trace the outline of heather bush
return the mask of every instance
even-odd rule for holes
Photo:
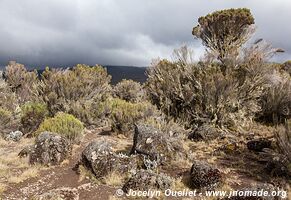
[[[84,129],[83,124],[82,122],[81,122],[72,115],[64,113],[58,113],[52,118],[48,118],[43,121],[35,133],[35,135],[37,135],[45,131],[56,133],[60,134],[60,135],[64,136],[73,142],[79,142],[83,134]]]
[[[6,68],[5,71],[5,78],[7,83],[12,90],[12,91],[16,93],[19,103],[22,104],[33,99],[35,96],[35,94],[38,82],[38,75],[36,71],[31,71],[31,72],[26,69],[24,65],[14,62],[10,62]]]
[[[0,135],[3,135],[16,130],[18,129],[20,123],[19,112],[19,107],[16,95],[10,88],[6,82],[2,79],[2,73],[0,73]]]
[[[25,133],[29,133],[33,132],[37,130],[39,126],[48,115],[49,113],[46,104],[43,103],[29,102],[21,106],[21,119],[22,131]]]
[[[95,121],[98,116],[95,116],[94,110],[94,106],[100,102],[104,101],[110,93],[111,88],[109,84],[111,77],[107,73],[106,69],[102,68],[103,67],[97,65],[93,67],[88,66],[80,64],[71,69],[63,70],[52,69],[46,68],[41,77],[41,83],[39,89],[39,94],[42,98],[43,101],[47,104],[50,114],[53,115],[59,112],[66,112],[72,114],[88,125],[94,124]]]
[[[120,132],[126,134],[128,132],[133,129],[133,124],[141,120],[144,120],[154,115],[158,112],[154,106],[148,102],[136,103],[127,102],[127,101],[121,99],[115,98],[108,100],[108,104],[110,108],[110,117],[112,125],[112,129],[117,132]]]
[[[200,39],[209,52],[215,54],[217,59],[226,64],[226,61],[235,57],[239,55],[239,51],[241,47],[250,37],[254,32],[254,19],[249,9],[243,8],[236,9],[229,9],[217,11],[201,17],[198,20],[198,25],[194,27],[192,33],[195,37]],[[224,65],[221,65],[223,72],[225,68]]]
[[[265,90],[264,94],[261,98],[261,101],[262,111],[260,114],[260,119],[267,122],[271,122],[275,124],[277,124],[283,122],[287,119],[290,119],[291,115],[291,77],[286,73],[279,72],[275,70],[274,71],[269,77],[269,85]]]
[[[289,167],[291,173],[291,121],[290,119],[285,122],[285,125],[282,125],[278,127],[276,133],[277,143],[280,153],[282,153],[288,160],[290,166]]]
[[[143,99],[144,93],[143,89],[140,83],[130,80],[123,79],[122,81],[117,84],[114,88],[114,95],[118,98],[134,103],[139,102]]]
[[[283,70],[285,70],[288,74],[289,72],[290,77],[291,75],[291,60],[287,61],[286,62],[281,65],[283,66],[281,66]]]
[[[174,117],[176,120],[180,120],[190,127],[194,124],[212,123],[222,128],[226,128],[236,130],[240,128],[248,127],[252,121],[256,113],[260,112],[260,107],[258,103],[258,99],[262,94],[264,82],[259,73],[256,74],[246,70],[242,77],[241,70],[246,69],[242,63],[237,69],[223,71],[219,63],[206,63],[202,62],[196,63],[191,63],[183,61],[192,59],[179,59],[173,61],[161,60],[153,64],[148,71],[148,79],[146,85],[147,92],[153,104],[157,105],[166,115]],[[259,65],[253,67],[258,68],[263,66]],[[185,51],[184,47],[181,51]]]

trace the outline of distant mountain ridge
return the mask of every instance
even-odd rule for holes
[[[111,84],[115,85],[117,83],[123,79],[131,79],[138,82],[143,83],[147,80],[146,71],[147,67],[143,67],[125,66],[104,66],[107,70],[107,71],[112,77]],[[38,73],[41,74],[44,70],[45,69],[37,69]],[[6,67],[1,67],[0,70],[2,70]]]
[[[105,66],[107,69],[108,73],[112,76],[112,80],[111,82],[112,84],[116,84],[117,83],[123,79],[131,79],[138,82],[143,83],[145,82],[147,78],[146,73],[146,67],[141,67],[123,66]]]

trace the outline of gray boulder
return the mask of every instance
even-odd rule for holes
[[[86,147],[82,153],[81,158],[79,165],[82,165],[88,169],[94,174],[96,178],[100,178],[105,176],[111,172],[115,171],[121,173],[125,173],[131,171],[135,171],[137,168],[137,157],[130,157],[126,155],[122,154],[117,154],[113,151],[111,146],[108,142],[104,141],[93,141]]]
[[[16,142],[20,140],[23,136],[23,133],[20,131],[13,131],[15,132],[10,132],[10,133],[6,135],[5,140],[11,140]]]
[[[209,165],[208,163],[200,161],[195,161],[192,166],[190,173],[190,177],[191,181],[190,183],[193,188],[199,188],[197,189],[204,188],[210,189],[216,187],[222,180],[222,176],[221,172],[217,169]]]
[[[168,135],[151,126],[142,124],[135,125],[135,129],[131,154],[140,154],[146,156],[149,160],[156,161],[161,164],[165,164],[168,161],[177,157],[186,156],[185,151],[182,146],[180,138]]]
[[[164,174],[158,174],[150,170],[139,170],[126,182],[122,188],[123,191],[127,193],[130,189],[133,190],[141,191],[156,190],[163,190],[171,188],[171,187],[173,183],[173,179],[170,177]]]
[[[34,148],[30,150],[30,163],[32,164],[36,163],[40,163],[44,165],[57,165],[59,164],[67,158],[71,153],[72,147],[70,142],[66,138],[59,135],[55,133],[48,132],[44,132],[39,135],[36,137]]]

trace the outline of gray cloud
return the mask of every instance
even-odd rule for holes
[[[195,49],[197,58],[204,53],[199,41],[193,39],[191,32],[192,28],[197,22],[197,18],[215,10],[236,7],[247,7],[251,9],[255,17],[258,29],[255,37],[264,38],[275,46],[285,49],[286,53],[277,58],[278,60],[291,59],[291,43],[287,41],[291,34],[291,27],[286,23],[291,17],[289,10],[291,4],[290,0],[222,0],[218,1],[206,0],[114,0],[52,0],[48,1],[42,0],[0,0],[0,7],[0,65],[6,64],[8,60],[14,59],[22,63],[33,66],[66,66],[78,63],[113,65],[133,65],[144,66],[149,65],[152,59],[158,57],[170,57],[172,50],[186,43]]]

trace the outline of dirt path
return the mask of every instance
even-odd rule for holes
[[[39,176],[27,180],[21,183],[17,184],[9,185],[6,191],[3,193],[2,198],[4,200],[10,200],[14,199],[20,200],[29,199],[35,195],[44,193],[50,190],[62,187],[67,187],[74,188],[78,189],[80,195],[80,199],[83,200],[103,199],[105,200],[109,198],[109,196],[113,196],[117,188],[111,187],[109,186],[92,184],[89,179],[81,180],[80,181],[80,177],[73,169],[79,159],[83,149],[92,141],[98,139],[104,139],[108,140],[114,144],[118,146],[117,142],[120,143],[120,139],[109,135],[103,135],[99,129],[94,131],[88,131],[80,145],[74,148],[72,155],[69,160],[60,166],[51,167],[41,171]],[[124,139],[123,144],[131,143],[129,141]]]

